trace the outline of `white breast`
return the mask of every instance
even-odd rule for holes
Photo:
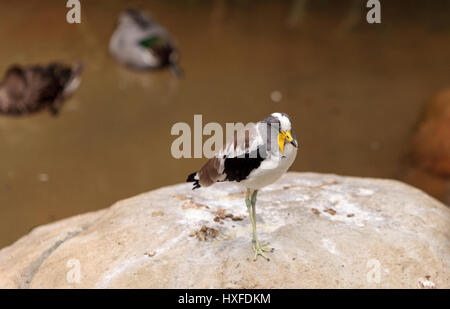
[[[285,147],[284,157],[281,158],[275,155],[271,154],[263,161],[259,167],[250,173],[246,180],[241,181],[240,184],[250,189],[259,189],[263,187],[271,184],[277,180],[287,171],[294,161],[296,157],[297,153],[297,148],[291,144],[287,144]]]

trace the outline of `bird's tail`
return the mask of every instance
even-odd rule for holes
[[[198,173],[196,172],[194,172],[189,175],[186,181],[187,182],[194,182],[193,186],[193,190],[194,190],[201,187],[201,185],[199,183]]]
[[[177,63],[173,61],[172,60],[169,64],[170,69],[173,74],[178,78],[182,78],[184,75],[184,74],[183,70],[179,67]]]

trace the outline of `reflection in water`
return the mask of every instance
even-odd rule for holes
[[[117,64],[108,54],[108,44],[118,13],[131,4],[127,1],[99,1],[82,3],[82,24],[73,26],[65,22],[66,7],[56,0],[40,1],[2,2],[0,13],[0,36],[4,42],[0,51],[0,71],[4,72],[12,63],[27,64],[61,61],[68,63],[81,59],[85,65],[82,84],[72,99],[66,102],[57,118],[45,113],[19,119],[0,117],[0,247],[9,244],[34,226],[72,215],[103,208],[120,199],[159,187],[185,181],[185,176],[205,161],[200,159],[176,160],[170,156],[171,126],[178,121],[192,124],[193,114],[203,114],[203,122],[250,122],[276,111],[287,112],[292,117],[301,148],[292,170],[337,173],[347,175],[396,178],[423,103],[435,91],[450,85],[448,58],[450,50],[448,25],[426,14],[444,9],[414,7],[415,2],[387,10],[381,25],[368,25],[363,22],[347,31],[340,27],[351,13],[351,1],[338,5],[329,1],[308,2],[296,1],[132,1],[135,6],[148,10],[171,31],[180,49],[180,61],[186,76],[179,81],[167,70],[151,73],[133,72]],[[302,14],[292,13],[291,8],[302,10]],[[404,12],[408,12],[415,18],[408,18]]]

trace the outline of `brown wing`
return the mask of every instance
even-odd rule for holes
[[[226,141],[223,147],[216,155],[216,156],[208,160],[199,171],[197,175],[198,179],[198,183],[202,186],[209,186],[218,181],[224,181],[227,177],[225,170],[225,160],[228,158],[235,158],[245,153],[249,153],[254,147],[256,150],[256,145],[258,142],[260,136],[255,124],[251,124],[237,131],[234,131],[234,136]]]
[[[221,158],[213,157],[207,161],[205,165],[200,169],[198,173],[199,183],[202,186],[209,186],[220,180],[222,175],[221,170],[222,159]]]

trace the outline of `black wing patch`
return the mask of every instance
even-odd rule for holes
[[[198,181],[195,177],[197,176],[197,172],[193,172],[195,173],[191,173],[188,177],[186,181],[187,182],[194,182],[193,186],[193,190],[194,190],[201,187],[200,183],[199,185],[199,179]]]
[[[261,147],[256,150],[250,153],[246,153],[245,156],[229,158],[229,157],[225,158],[224,167],[224,173],[227,175],[226,180],[231,181],[235,181],[239,182],[246,179],[251,172],[256,169],[260,166],[262,161],[266,158],[266,148]]]

